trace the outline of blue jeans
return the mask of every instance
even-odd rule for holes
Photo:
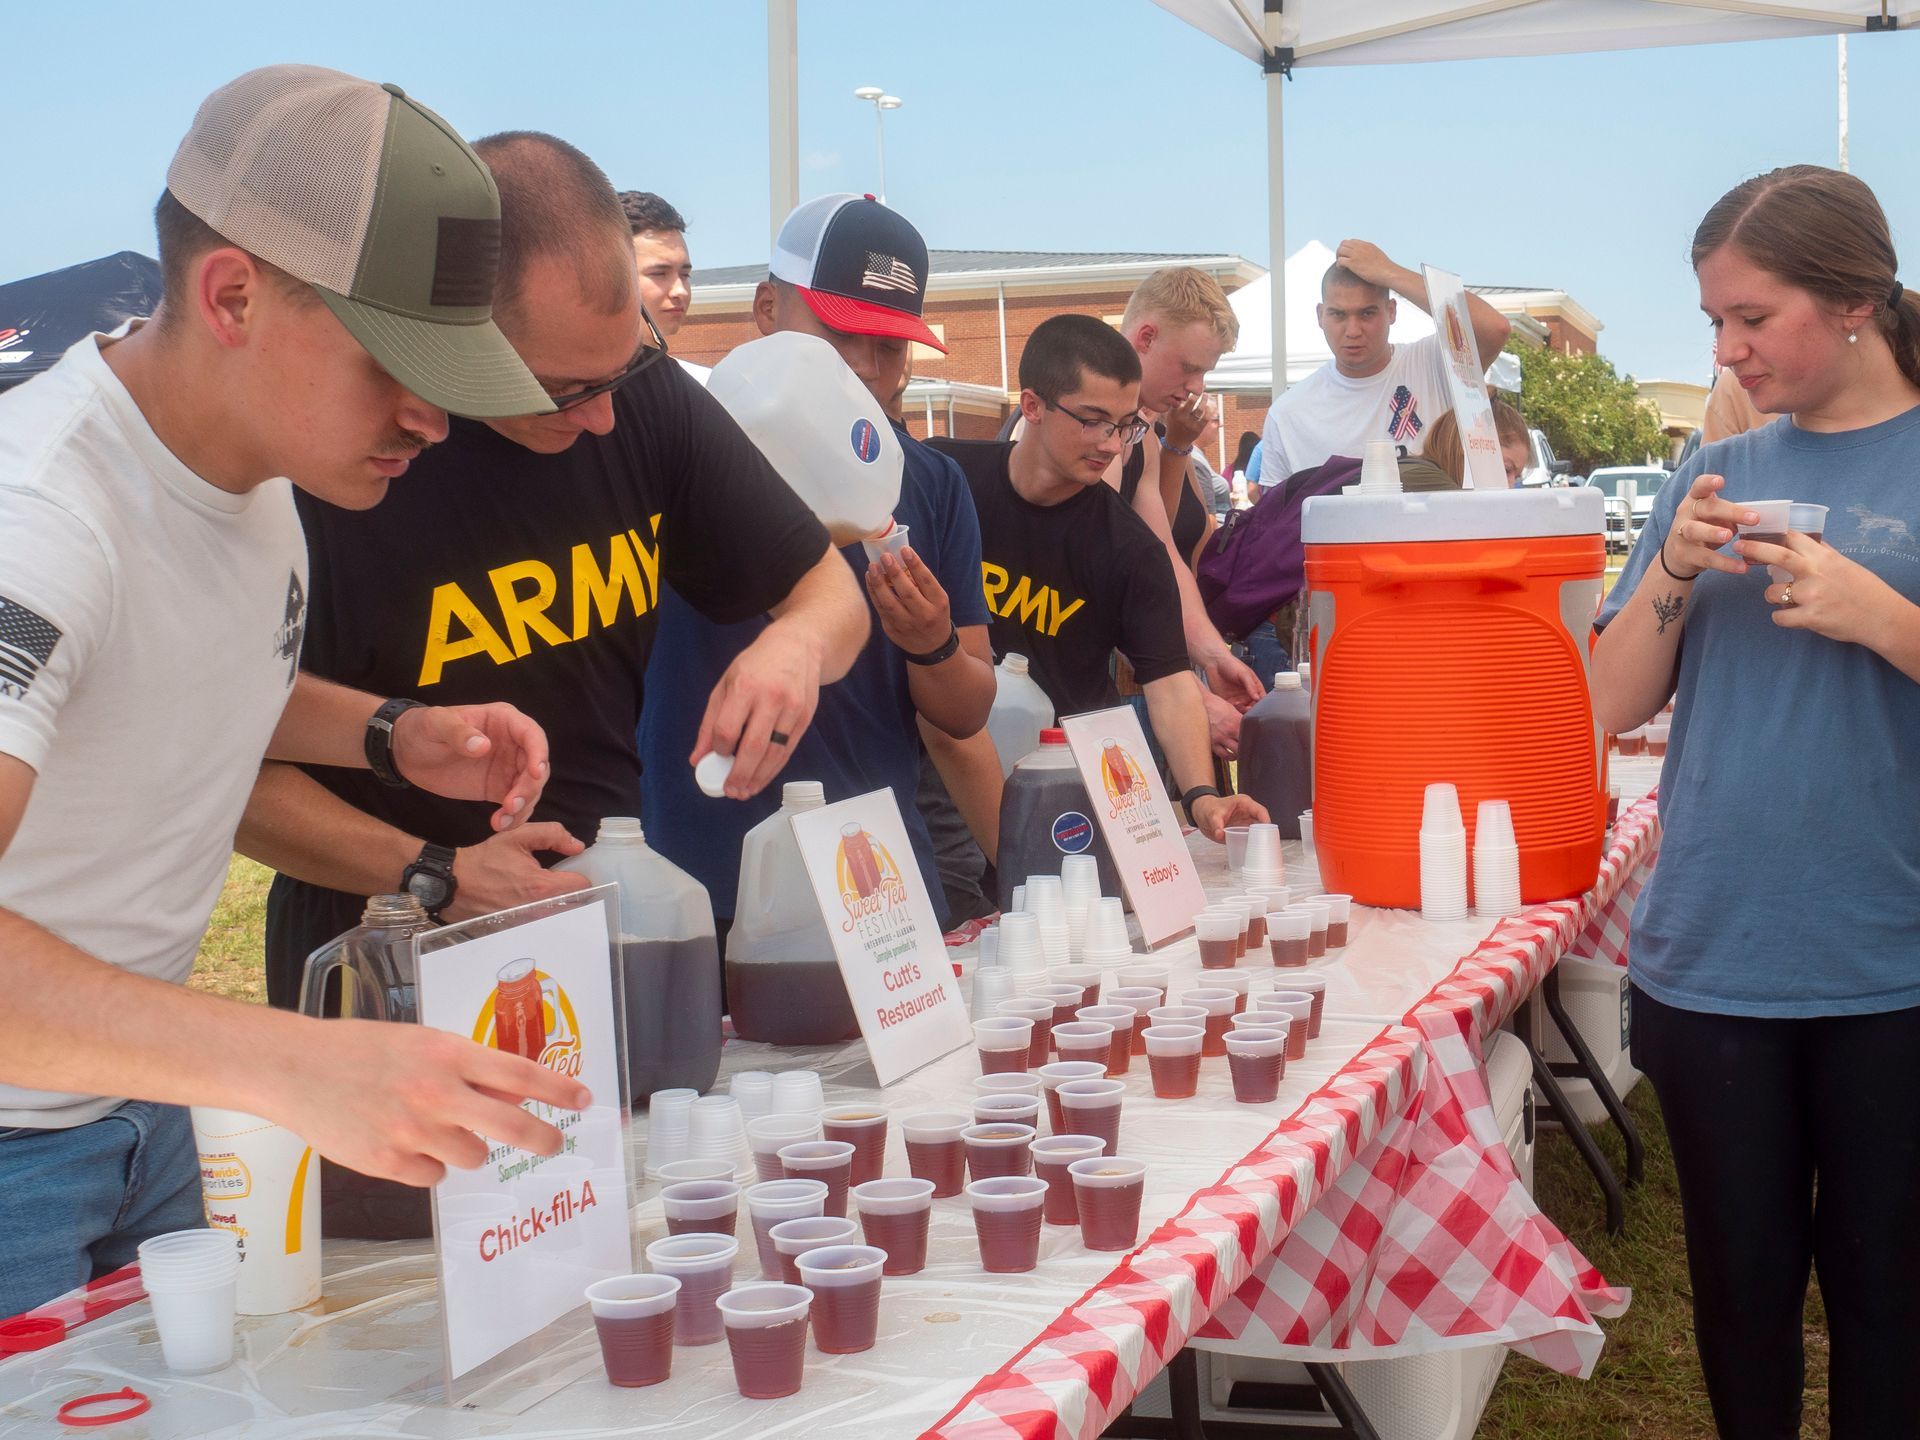
[[[1292,637],[1284,641],[1278,636],[1272,621],[1263,622],[1248,634],[1243,644],[1246,661],[1259,677],[1263,687],[1271,688],[1275,674],[1293,668],[1286,647]]]
[[[197,1153],[187,1109],[132,1100],[98,1121],[66,1129],[0,1129],[0,1190],[8,1219],[0,1227],[0,1319],[20,1313],[135,1261],[138,1243],[157,1234],[205,1226]]]

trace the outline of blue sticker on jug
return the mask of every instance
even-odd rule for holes
[[[1083,852],[1089,848],[1093,840],[1093,824],[1087,816],[1078,812],[1066,812],[1057,817],[1052,827],[1052,837],[1057,849],[1070,854]]]
[[[863,462],[871,464],[878,459],[880,452],[880,439],[876,426],[869,419],[861,418],[854,423],[850,433],[851,447],[855,456]]]

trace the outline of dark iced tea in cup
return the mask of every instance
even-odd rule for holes
[[[1084,1246],[1094,1251],[1125,1251],[1137,1244],[1140,1210],[1144,1192],[1144,1163],[1110,1155],[1076,1161],[1068,1168],[1073,1178]]]

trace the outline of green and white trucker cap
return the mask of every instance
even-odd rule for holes
[[[499,193],[485,164],[446,122],[390,84],[380,85],[333,70],[291,63],[250,70],[203,101],[167,172],[167,188],[184,207],[226,239],[312,286],[345,327],[392,376],[422,399],[458,415],[482,417],[549,413],[554,405],[491,319],[500,242]]]

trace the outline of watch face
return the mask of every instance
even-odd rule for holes
[[[411,867],[405,879],[405,889],[416,898],[426,910],[433,911],[446,903],[450,897],[451,886],[446,878],[435,874],[428,870]]]

